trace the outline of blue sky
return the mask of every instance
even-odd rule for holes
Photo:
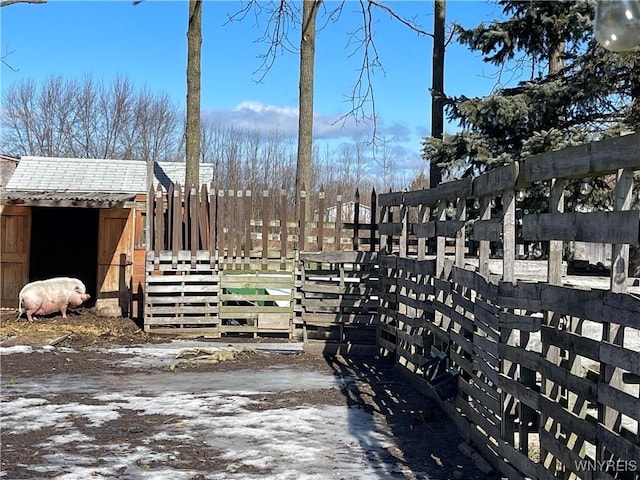
[[[65,78],[80,78],[88,74],[107,83],[117,75],[126,76],[138,87],[147,86],[151,91],[168,93],[180,107],[184,106],[185,91],[187,2],[150,0],[134,7],[130,1],[74,1],[49,0],[45,5],[17,4],[1,8],[1,48],[6,60],[17,72],[2,65],[2,87],[27,78],[40,81],[53,74]],[[224,123],[267,130],[275,126],[294,135],[297,122],[298,61],[296,53],[283,53],[260,84],[260,56],[268,47],[258,41],[266,26],[266,19],[250,14],[241,22],[229,23],[227,18],[241,7],[241,2],[207,0],[203,8],[202,112]],[[376,71],[373,81],[380,134],[393,138],[392,147],[404,167],[420,166],[420,139],[430,131],[431,38],[419,35],[394,20],[382,9],[374,9],[374,38],[384,72]],[[315,138],[335,144],[352,141],[355,135],[369,133],[372,126],[348,120],[343,126],[330,124],[350,109],[347,99],[358,76],[361,54],[348,44],[348,35],[361,25],[360,2],[347,1],[340,19],[319,31],[316,50],[315,109]],[[452,42],[447,51],[445,83],[447,94],[488,95],[496,81],[489,77],[495,70],[482,62],[478,55]],[[468,27],[493,19],[499,12],[493,2],[449,0],[447,4],[447,21],[460,23]],[[425,31],[432,31],[433,2],[404,1],[386,3],[398,13],[413,20]],[[289,33],[293,44],[299,44],[299,31]],[[336,6],[336,2],[327,2],[327,9]],[[456,128],[450,125],[446,129],[451,132]]]

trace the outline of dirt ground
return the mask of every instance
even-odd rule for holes
[[[333,387],[304,388],[246,395],[247,412],[283,412],[288,408],[335,406],[358,410],[371,417],[394,440],[384,446],[382,454],[364,461],[384,463],[393,466],[381,478],[434,479],[499,479],[498,475],[481,471],[473,460],[458,448],[462,442],[453,425],[435,403],[421,395],[401,380],[388,361],[375,358],[359,358],[325,357],[306,353],[280,354],[255,351],[241,354],[232,360],[213,363],[186,363],[179,367],[205,374],[212,379],[227,372],[295,371],[302,375],[324,374],[342,381]],[[104,372],[105,365],[113,365],[114,356],[122,357],[122,353],[112,353],[109,349],[124,346],[158,344],[169,341],[166,337],[150,337],[129,319],[100,317],[89,310],[82,310],[65,320],[56,315],[29,323],[24,320],[15,322],[16,312],[2,311],[0,321],[0,347],[31,345],[32,353],[2,354],[0,366],[1,381],[0,410],[5,418],[5,407],[17,401],[37,397],[36,392],[13,387],[58,378],[92,377]],[[160,412],[143,414],[135,409],[120,408],[118,417],[96,426],[80,415],[69,415],[64,421],[73,422],[86,438],[92,438],[94,463],[85,470],[91,478],[163,478],[161,467],[174,468],[173,472],[191,472],[180,477],[195,480],[226,478],[290,478],[265,464],[238,464],[213,446],[168,436],[153,446],[157,451],[173,453],[152,461],[137,460],[136,464],[108,470],[103,460],[114,444],[146,445],[151,431],[175,423],[175,415]],[[51,425],[37,429],[2,429],[1,467],[3,479],[35,478],[32,465],[38,465],[39,478],[88,478],[47,467],[53,453],[41,441],[48,436],[54,437],[57,426]],[[103,402],[98,395],[70,393],[46,399],[50,404],[89,407]],[[109,374],[118,378],[148,374],[159,367],[110,369]],[[85,447],[80,440],[63,444],[65,452],[77,454]],[[304,478],[366,478],[358,476],[336,476],[335,471]]]

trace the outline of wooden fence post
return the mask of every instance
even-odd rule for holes
[[[210,243],[209,247],[210,251],[210,265],[212,270],[218,259],[217,230],[218,217],[217,206],[217,193],[212,181],[209,196],[209,231]]]
[[[377,217],[377,195],[374,187],[371,196],[371,207],[370,214],[371,218],[370,227],[370,251],[372,252],[376,251],[376,239]]]
[[[287,195],[284,186],[280,191],[281,208],[280,209],[280,268],[285,271],[286,268],[286,261],[287,239]]]
[[[336,214],[334,236],[334,251],[340,251],[341,249],[342,220],[342,195],[340,191],[336,198]]]
[[[323,252],[324,236],[324,222],[325,200],[325,192],[323,186],[320,187],[319,196],[318,221],[318,226],[317,230],[318,236],[317,243],[318,241],[318,252]]]
[[[553,285],[562,285],[562,256],[563,242],[551,240],[549,244],[548,271],[548,284]],[[564,179],[552,179],[549,201],[549,213],[564,213]],[[550,454],[545,442],[547,429],[546,423],[549,416],[543,410],[541,414],[540,427],[540,463],[554,474],[555,470],[555,459],[549,458]],[[545,359],[554,365],[560,365],[560,348],[542,342],[542,353]],[[559,387],[547,378],[542,378],[542,388],[544,395],[557,402],[559,395]],[[548,310],[545,314],[545,325],[554,328],[558,328],[560,324],[560,314]],[[558,428],[556,424],[548,432],[553,438],[557,438]]]
[[[270,201],[270,190],[263,190],[262,195],[262,247],[261,266],[264,271],[268,268],[268,254],[269,248],[268,239],[269,235]]]
[[[360,224],[359,226],[360,218],[360,196],[359,189],[356,189],[354,207],[353,230],[353,250],[358,252],[359,248],[359,236]]]
[[[171,201],[171,226],[172,228],[170,232],[171,236],[172,262],[172,268],[177,269],[178,251],[183,249],[182,245],[183,241],[184,217],[182,211],[183,211],[182,200],[182,194],[180,184],[175,184]]]
[[[307,195],[304,183],[302,185],[302,189],[300,192],[300,203],[298,224],[299,228],[299,235],[297,249],[299,251],[305,251],[306,247],[306,224],[307,220],[306,215],[306,209]]]
[[[610,288],[613,293],[625,293],[627,289],[627,280],[629,261],[629,244],[613,244],[612,249],[612,262]],[[616,176],[616,183],[614,193],[614,209],[618,211],[631,209],[633,201],[633,168],[618,169]],[[621,372],[611,365],[605,363],[600,365],[600,381],[612,387],[622,389],[624,384]],[[608,342],[618,346],[624,346],[624,328],[617,324],[603,321],[603,342]],[[598,409],[599,421],[615,432],[619,426],[621,419],[620,413],[611,407],[599,404]],[[597,460],[609,460],[611,456],[604,447],[599,446]],[[640,419],[636,419],[639,423],[636,436],[640,436]]]
[[[185,215],[186,225],[186,230],[189,234],[190,238],[189,239],[191,255],[191,268],[196,269],[196,253],[199,249],[198,240],[199,236],[198,225],[198,195],[195,184],[192,184],[188,191],[188,195],[185,199],[185,209],[187,206],[187,199],[188,197],[188,215]]]

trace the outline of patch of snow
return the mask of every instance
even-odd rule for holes
[[[43,439],[37,446],[42,455],[27,467],[35,477],[53,476],[57,479],[74,480],[96,477],[139,479],[187,479],[202,473],[207,480],[261,479],[274,480],[324,480],[328,478],[348,478],[352,480],[384,479],[394,475],[395,463],[386,451],[393,441],[383,427],[376,424],[372,415],[362,410],[330,405],[290,405],[257,411],[250,408],[261,402],[255,397],[277,392],[339,388],[342,382],[331,374],[300,371],[288,368],[268,368],[261,370],[243,370],[215,372],[149,370],[145,373],[76,375],[57,374],[47,377],[27,378],[6,389],[5,401],[0,403],[4,438],[29,430],[43,430]],[[103,427],[106,422],[117,419],[124,409],[136,412],[140,416],[158,414],[166,416],[166,421],[149,426],[144,440],[137,445],[126,443],[98,443],[84,427]],[[209,466],[219,457],[225,470],[193,471],[180,464],[180,454],[171,448],[175,441],[209,456]],[[172,358],[180,347],[172,343],[173,347],[142,346],[117,350],[147,358]],[[56,397],[69,394],[81,394],[89,400],[56,405]],[[53,427],[52,432],[44,434],[46,427]]]
[[[32,353],[34,349],[30,346],[22,345],[15,345],[17,346],[5,347],[0,347],[0,355],[4,355],[20,353]]]

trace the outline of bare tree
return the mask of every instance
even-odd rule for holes
[[[303,6],[300,51],[299,101],[298,146],[298,161],[296,177],[296,192],[299,192],[304,188],[309,188],[311,184],[313,133],[313,121],[314,109],[313,105],[314,87],[315,50],[316,32],[316,19],[321,0],[303,0]],[[307,201],[305,216],[309,218],[310,206]],[[298,193],[296,210],[299,214],[300,201]]]
[[[421,29],[416,23],[401,16],[385,3],[375,0],[359,0],[362,19],[362,25],[349,35],[349,43],[356,48],[352,55],[359,51],[362,55],[362,64],[351,94],[351,109],[339,118],[338,123],[352,116],[357,120],[372,120],[374,131],[372,143],[376,142],[377,115],[372,80],[372,72],[381,66],[374,40],[372,10],[376,8],[388,13],[391,17],[421,35],[431,35]],[[312,184],[313,116],[313,93],[314,59],[317,17],[321,6],[326,4],[320,0],[303,0],[302,5],[300,50],[299,111],[298,151],[296,179],[296,189],[300,190],[303,184],[308,190]],[[265,4],[256,0],[250,0],[235,14],[230,16],[229,21],[237,21],[245,19],[249,12],[253,10],[257,17],[264,14],[268,17],[267,26],[259,40],[265,42],[268,46],[259,69],[261,73],[259,81],[262,81],[273,65],[280,51],[295,51],[295,47],[288,36],[289,26],[298,20],[297,10],[291,7],[291,2],[280,0]],[[323,17],[328,22],[335,22],[341,17],[345,1],[333,5],[333,9],[323,9]]]
[[[47,0],[1,0],[0,3],[0,7],[4,7],[19,3],[39,4],[43,4],[47,3]]]
[[[444,131],[444,73],[445,39],[446,0],[434,0],[434,43],[432,55],[432,88],[431,92],[432,96],[431,109],[431,136],[442,140]],[[436,161],[430,161],[430,188],[435,188],[442,180],[442,169],[438,166]]]
[[[88,76],[80,80],[64,80],[59,77],[50,77],[39,87],[32,81],[25,81],[11,85],[3,92],[0,143],[2,150],[17,155],[72,156],[90,158],[171,159],[176,156],[177,138],[182,127],[176,108],[166,94],[153,94],[147,90],[136,91],[127,79],[118,78],[110,85],[96,82]]]
[[[187,34],[188,42],[187,67],[187,85],[185,142],[186,146],[186,170],[185,185],[199,185],[200,137],[201,69],[202,23],[202,0],[189,0],[189,21]]]

